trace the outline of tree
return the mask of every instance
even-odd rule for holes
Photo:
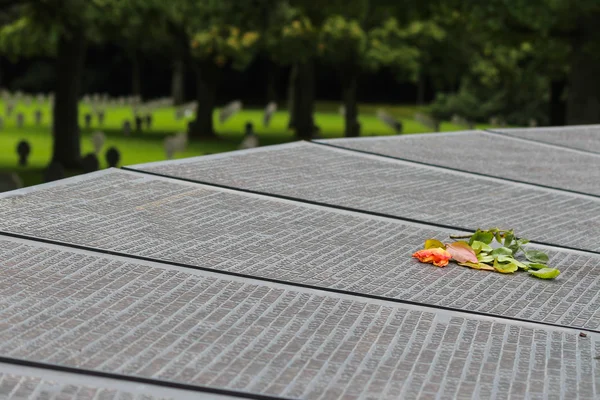
[[[273,63],[283,66],[292,66],[290,75],[289,96],[288,104],[290,117],[289,127],[295,129],[296,136],[301,139],[311,139],[314,132],[313,114],[314,110],[314,70],[313,59],[316,53],[316,46],[317,32],[310,19],[298,8],[292,6],[288,1],[281,1],[269,15],[268,26],[264,35],[264,46],[266,51]]]
[[[342,98],[345,110],[345,136],[359,136],[358,124],[357,89],[359,76],[366,71],[373,72],[383,67],[390,67],[399,78],[407,76],[414,77],[418,68],[419,50],[409,42],[413,31],[401,29],[396,18],[390,17],[376,23],[369,23],[369,19],[364,15],[362,23],[355,19],[349,19],[341,15],[333,15],[326,19],[320,32],[318,48],[321,55],[337,68],[342,88]]]
[[[149,3],[144,0],[41,0],[36,2],[25,2],[19,9],[19,18],[11,24],[4,26],[0,32],[0,48],[14,57],[25,57],[33,55],[46,54],[54,56],[56,61],[56,84],[53,113],[53,146],[52,161],[58,162],[66,168],[80,168],[80,133],[78,123],[78,104],[87,46],[91,43],[98,43],[114,31],[114,24],[125,11],[135,3]],[[152,5],[159,5],[159,1],[153,1]]]

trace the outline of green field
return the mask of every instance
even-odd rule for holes
[[[0,171],[15,171],[20,175],[26,185],[41,183],[41,171],[50,162],[52,141],[50,123],[49,104],[39,106],[34,102],[28,106],[22,103],[17,104],[10,117],[5,116],[5,105],[0,102],[4,123],[0,133]],[[98,126],[94,115],[90,129],[84,129],[84,114],[90,110],[86,105],[80,105],[80,126],[82,126],[82,155],[92,152],[90,135],[99,129],[106,134],[107,138],[100,160],[102,168],[106,167],[103,154],[110,146],[115,146],[121,153],[121,165],[125,165],[164,160],[163,140],[166,136],[183,131],[192,117],[176,120],[174,107],[162,108],[154,111],[152,129],[139,134],[134,132],[130,137],[124,137],[121,128],[124,120],[132,120],[133,114],[131,107],[110,107],[106,109],[106,116],[103,126]],[[248,109],[238,113],[223,124],[218,124],[218,114],[215,112],[215,127],[219,136],[217,140],[190,142],[185,152],[176,154],[176,159],[233,150],[237,148],[242,138],[245,122],[253,122],[256,132],[260,138],[261,145],[267,145],[294,141],[293,132],[287,130],[287,111],[279,111],[274,115],[268,128],[262,126],[263,111],[259,109]],[[430,131],[427,127],[417,122],[412,118],[418,108],[409,106],[364,105],[359,108],[363,136],[390,135],[395,132],[376,118],[375,113],[378,108],[383,108],[389,113],[402,121],[405,133],[421,133]],[[322,102],[317,105],[316,124],[320,127],[322,136],[330,138],[343,136],[343,119],[338,112],[339,104]],[[16,149],[17,143],[24,139],[28,140],[32,149],[27,167],[19,167]],[[44,113],[41,125],[35,125],[34,113],[39,107]],[[445,123],[440,127],[445,131],[466,129],[466,127]],[[17,116],[18,112],[23,112],[25,119],[24,127],[17,128]]]

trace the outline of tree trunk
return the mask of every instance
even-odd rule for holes
[[[424,71],[419,71],[417,86],[417,105],[420,106],[424,105],[425,101],[426,81],[426,77]]]
[[[313,117],[314,109],[315,89],[314,60],[311,60],[297,65],[297,73],[294,85],[293,112],[295,125],[296,137],[299,139],[308,140],[312,138],[315,128]]]
[[[600,68],[600,57],[590,49],[600,35],[600,26],[596,23],[600,13],[591,13],[580,19],[578,25],[580,30],[572,42],[573,52],[571,59],[567,105],[567,123],[571,125],[576,124],[595,124],[600,122],[600,76],[598,72]]]
[[[52,161],[60,163],[65,168],[79,168],[81,156],[80,151],[80,132],[78,122],[78,103],[84,66],[86,44],[82,32],[71,32],[70,36],[61,35],[58,42],[56,68],[56,85],[53,112],[53,154]]]
[[[550,126],[560,126],[565,125],[566,121],[566,106],[565,102],[563,98],[564,91],[566,87],[566,81],[563,79],[559,80],[555,80],[551,82],[550,91],[551,91],[550,96],[549,119],[548,120]]]
[[[174,62],[171,86],[171,96],[175,105],[177,106],[183,104],[185,101],[185,66],[184,62],[182,58],[176,58]]]
[[[213,121],[213,115],[216,102],[216,94],[220,72],[219,68],[211,64],[204,64],[196,67],[197,87],[197,104],[198,106],[195,120],[192,124],[189,131],[189,138],[194,139],[216,138]]]
[[[141,97],[141,68],[140,57],[138,51],[134,50],[131,52],[132,82],[132,95]]]
[[[288,112],[289,116],[288,129],[295,129],[295,109],[294,105],[295,93],[295,86],[298,74],[298,68],[296,64],[293,64],[290,70],[290,73],[288,87],[288,100],[287,104]]]
[[[278,99],[277,90],[277,83],[279,75],[279,67],[276,63],[271,62],[268,69],[267,84],[267,103],[272,102],[277,103]]]
[[[360,132],[358,125],[357,87],[358,74],[354,71],[348,71],[347,75],[343,75],[342,84],[342,99],[345,110],[344,120],[345,118],[345,137],[355,137],[359,136]]]

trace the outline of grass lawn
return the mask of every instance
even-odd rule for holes
[[[4,123],[0,133],[0,171],[13,171],[18,173],[26,186],[41,183],[41,172],[50,161],[52,144],[49,104],[39,105],[34,102],[28,106],[22,103],[17,104],[10,117],[6,117],[4,104],[0,102]],[[130,107],[112,107],[107,109],[103,127],[98,126],[94,115],[91,129],[84,129],[84,115],[89,111],[88,107],[80,105],[80,126],[82,126],[82,155],[92,152],[90,134],[100,129],[108,136],[100,158],[101,167],[107,167],[103,154],[110,146],[115,146],[121,153],[121,165],[125,165],[164,160],[163,140],[167,136],[184,130],[192,117],[176,120],[175,115],[175,108],[170,107],[159,109],[153,112],[153,125],[151,130],[125,137],[122,133],[121,127],[124,120],[132,120],[133,113]],[[249,121],[253,123],[262,145],[266,145],[294,141],[293,133],[287,130],[287,111],[279,111],[273,116],[270,126],[266,128],[262,125],[263,110],[249,109],[238,113],[223,124],[218,124],[218,114],[215,114],[215,127],[218,133],[219,139],[210,141],[190,142],[185,152],[176,154],[176,158],[181,158],[234,150],[238,147],[242,137],[245,123]],[[410,106],[362,105],[360,109],[360,119],[363,135],[369,136],[394,134],[393,130],[378,120],[375,115],[376,110],[381,107],[402,121],[405,133],[422,133],[431,131],[426,127],[412,119],[417,107]],[[320,126],[322,137],[343,137],[343,118],[338,114],[339,104],[322,102],[317,105],[316,124]],[[16,149],[17,143],[24,139],[30,142],[31,150],[28,167],[19,167]],[[441,127],[444,131],[459,130],[468,128],[444,122]],[[39,108],[43,111],[43,119],[40,125],[34,123],[34,111]],[[23,128],[18,128],[16,121],[18,112],[24,112],[25,123]]]

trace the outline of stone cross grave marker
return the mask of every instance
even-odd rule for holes
[[[120,154],[118,150],[114,147],[110,147],[105,154],[105,159],[109,167],[113,168],[117,167],[118,164],[120,160]]]
[[[106,139],[106,137],[104,133],[100,131],[96,131],[98,132],[94,132],[91,136],[91,139],[94,150],[94,152],[97,156],[101,151]]]
[[[17,153],[19,157],[19,162],[18,162],[20,166],[27,166],[28,162],[28,158],[31,152],[31,147],[29,143],[25,140],[22,140],[18,143],[17,148]]]
[[[382,109],[379,109],[376,114],[377,118],[385,124],[396,131],[397,134],[401,134],[403,130],[403,126],[401,122],[397,120]]]
[[[219,121],[221,124],[225,122],[234,115],[239,112],[242,108],[242,102],[238,100],[229,103],[220,110],[219,117]]]
[[[272,118],[273,114],[277,111],[277,103],[273,102],[271,102],[267,104],[267,105],[264,112],[263,125],[266,127],[268,127]]]

